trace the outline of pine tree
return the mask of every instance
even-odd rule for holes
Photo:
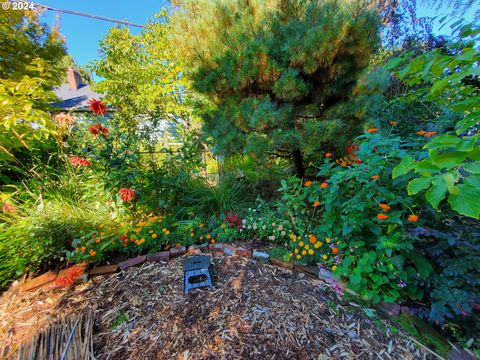
[[[377,11],[360,0],[185,0],[178,2],[172,21],[175,47],[184,63],[195,90],[208,96],[215,105],[204,116],[204,131],[214,139],[216,150],[224,154],[248,153],[258,156],[268,154],[291,158],[298,176],[305,177],[304,155],[318,148],[320,144],[330,142],[361,125],[354,114],[339,114],[339,109],[345,109],[352,96],[359,77],[368,64],[371,56],[379,44],[379,17]]]

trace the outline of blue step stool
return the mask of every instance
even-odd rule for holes
[[[184,263],[184,294],[187,294],[189,290],[196,288],[209,286],[207,287],[213,288],[213,287],[210,258],[207,256],[194,256],[186,259]]]

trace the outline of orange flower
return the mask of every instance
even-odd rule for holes
[[[386,204],[381,203],[380,202],[379,207],[386,212],[390,210],[391,208],[390,206]]]
[[[109,132],[107,128],[103,126],[99,123],[98,123],[91,125],[88,129],[90,133],[96,136],[100,134],[107,136]]]
[[[319,186],[323,189],[325,189],[328,185],[328,183],[324,182]]]
[[[430,137],[436,134],[438,132],[434,131],[430,131],[432,132],[428,132],[423,135],[426,137]]]
[[[333,156],[333,154],[329,152],[330,153],[326,153],[325,156],[325,157],[329,158]]]
[[[381,177],[378,175],[374,175],[370,177],[372,178],[370,179],[377,180]]]
[[[419,216],[414,214],[410,214],[408,217],[408,221],[414,222],[418,221],[419,217]]]
[[[214,244],[216,241],[215,239],[212,239],[211,238],[210,243]]]
[[[339,250],[339,249],[335,247],[333,248],[332,249],[333,254],[337,254]]]
[[[86,249],[85,245],[84,247],[83,245],[81,248],[81,251],[85,251]]]
[[[128,202],[134,200],[136,196],[136,191],[133,189],[125,188],[121,188],[119,191],[120,196],[121,198],[124,202]]]
[[[175,246],[176,248],[180,248],[181,246],[180,242],[179,244],[178,242]]]
[[[320,203],[318,200],[314,202],[313,205],[314,207],[318,207],[320,204]]]
[[[388,215],[384,214],[380,213],[382,214],[378,214],[377,217],[378,220],[384,220],[388,219]]]
[[[370,128],[366,131],[369,133],[373,133],[378,131],[378,128]]]
[[[78,167],[83,166],[81,167],[86,167],[91,165],[91,162],[88,160],[78,156],[71,156],[70,158],[69,156],[69,161],[72,166],[76,166]]]
[[[310,235],[309,237],[309,241],[312,245],[313,244],[317,241],[317,239],[314,235]]]
[[[107,107],[106,106],[101,100],[94,99],[90,99],[87,103],[88,103],[89,109],[93,112],[98,115],[104,115],[106,112]]]
[[[91,255],[89,256],[93,256],[92,257],[96,255],[96,252],[94,250],[90,250],[89,254]]]
[[[390,121],[389,124],[392,125],[396,125],[399,123],[395,121]]]
[[[420,135],[424,135],[427,133],[424,131],[417,131],[416,134]]]
[[[307,187],[311,186],[312,182],[310,180],[306,180],[308,181],[305,181],[304,186]]]

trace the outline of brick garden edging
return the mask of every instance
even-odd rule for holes
[[[195,245],[178,247],[173,247],[168,251],[162,251],[152,254],[138,256],[119,263],[119,264],[96,266],[87,273],[89,277],[110,275],[115,273],[119,270],[123,271],[131,267],[142,265],[145,261],[152,262],[161,262],[168,263],[171,258],[187,254],[194,255],[201,254],[205,251],[223,254],[227,256],[239,256],[265,262],[272,266],[292,271],[294,270],[323,281],[331,286],[337,293],[341,294],[345,291],[355,296],[359,296],[355,292],[347,288],[345,282],[339,279],[334,277],[330,271],[322,268],[310,265],[296,265],[284,262],[275,258],[271,258],[268,253],[256,250],[252,250],[241,247],[235,247],[234,245],[221,243],[210,244],[204,243],[205,244]],[[38,289],[44,287],[68,287],[74,284],[66,284],[62,286],[54,286],[57,280],[62,273],[80,265],[78,264],[57,273],[50,271],[28,281],[21,285],[20,290],[27,291]],[[401,313],[412,314],[412,309],[395,303],[381,303],[376,308],[388,315],[392,315],[397,316]],[[86,264],[81,265],[86,268]]]

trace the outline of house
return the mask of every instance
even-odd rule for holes
[[[65,112],[83,112],[88,111],[88,100],[93,99],[102,99],[104,95],[96,92],[87,84],[83,83],[80,75],[74,68],[68,67],[66,73],[67,82],[55,88],[54,92],[60,100],[51,104],[55,109],[56,112],[64,111]]]
[[[54,109],[53,114],[61,112],[75,113],[77,119],[90,115],[89,112],[88,100],[93,99],[102,99],[105,95],[94,91],[89,84],[84,84],[80,75],[75,69],[69,67],[66,71],[66,76],[67,82],[55,88],[54,91],[59,100],[51,104]],[[177,146],[181,145],[180,137],[178,133],[178,126],[184,126],[185,122],[172,116],[162,119],[152,119],[150,115],[140,114],[137,117],[138,123],[137,134],[150,141],[160,143],[166,146]],[[108,107],[105,117],[110,118],[115,112],[114,108]]]

